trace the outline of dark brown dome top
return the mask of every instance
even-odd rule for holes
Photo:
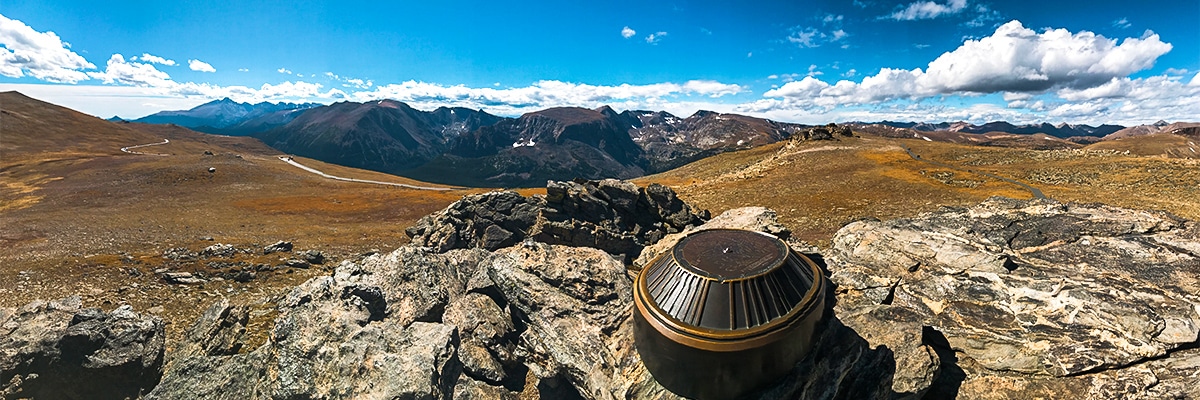
[[[795,317],[813,284],[814,268],[791,252],[784,241],[764,233],[743,230],[715,229],[690,234],[678,243],[670,253],[658,259],[646,270],[645,289],[653,314],[669,326],[689,335],[725,340],[762,334],[786,324]]]
[[[688,236],[679,242],[673,250],[675,259],[685,268],[702,276],[720,281],[740,279],[762,274],[777,266],[784,261],[788,253],[786,245],[778,239],[754,232],[741,230],[710,230]]]

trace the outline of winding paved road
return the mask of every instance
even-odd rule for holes
[[[909,147],[901,143],[897,143],[907,152],[909,156],[915,160],[943,167],[985,176],[1017,185],[1027,190],[1036,198],[1047,199],[1041,190],[1023,182],[989,173],[970,169],[966,169],[956,166],[936,161],[923,158],[919,155],[914,153]]]
[[[459,188],[435,187],[419,186],[406,184],[348,178],[341,177],[330,175],[318,170],[301,164],[295,161],[290,156],[278,156],[280,160],[307,171],[326,178],[342,181],[375,184],[392,186],[420,190],[443,191],[455,190]]]
[[[411,185],[407,184],[348,178],[330,175],[316,169],[306,166],[294,161],[290,156],[277,156],[280,160],[307,171],[329,179],[350,182],[365,183],[407,188],[416,190],[447,191],[456,190],[462,188],[448,187],[434,187]],[[120,151],[132,154],[159,156],[169,156],[172,154],[147,153],[132,151],[132,149],[151,146],[164,145],[170,143],[168,139],[163,139],[162,143],[153,143],[122,147]]]
[[[134,154],[144,155],[163,156],[167,156],[171,154],[147,153],[132,151],[130,149],[152,146],[163,145],[170,143],[168,139],[163,139],[163,142],[159,143],[154,143],[138,145],[130,146],[121,148],[120,150],[127,153]]]

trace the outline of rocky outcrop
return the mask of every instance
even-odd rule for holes
[[[246,328],[246,312],[224,303],[214,305],[188,333],[180,354],[173,357],[163,380],[148,398],[344,398],[352,395],[373,398],[442,398],[450,396],[462,376],[463,364],[459,356],[460,328],[441,322],[450,300],[465,297],[469,286],[487,277],[478,267],[493,256],[481,250],[458,250],[443,254],[433,254],[424,249],[406,247],[389,254],[371,256],[358,263],[342,263],[332,276],[315,278],[294,289],[278,306],[279,314],[265,344],[244,353],[239,332]]]
[[[560,215],[574,227],[597,226],[644,241],[638,263],[654,257],[690,230],[717,228],[752,229],[788,237],[771,209],[733,209],[699,226],[688,207],[653,199],[656,189],[628,190],[628,184],[617,182],[553,183],[546,198],[497,192],[471,197],[423,221],[411,246],[342,263],[329,275],[308,280],[280,301],[264,343],[251,343],[249,308],[224,302],[213,305],[187,332],[171,354],[161,381],[146,398],[190,398],[503,398],[668,399],[677,397],[659,386],[642,364],[632,342],[632,266],[598,241],[569,242],[561,236],[543,236],[549,216]],[[1200,244],[1200,225],[1165,214],[1043,200],[1020,201],[996,198],[970,208],[949,208],[909,219],[855,222],[841,229],[825,252],[795,241],[788,242],[826,268],[833,282],[811,351],[786,376],[745,397],[818,399],[1181,398],[1200,397]],[[124,308],[109,314],[79,311],[76,305],[35,305],[31,311],[0,310],[11,338],[29,337],[29,326],[51,326],[45,331],[64,331],[134,313]],[[30,372],[9,373],[31,363],[5,361],[43,346],[27,339],[6,339],[0,347],[0,366],[8,389],[32,393]],[[635,215],[678,230],[666,236],[637,236],[647,223],[622,224],[583,218],[594,213],[625,218],[631,208]],[[487,244],[486,233],[495,225],[513,234],[512,244]],[[28,322],[49,314],[73,316],[69,325],[61,316],[53,324]],[[133,397],[147,385],[134,382],[121,389]],[[526,218],[536,216],[526,228],[505,228]],[[145,343],[122,339],[105,342],[126,344]]]
[[[404,247],[389,254],[371,256],[358,263],[343,263],[332,276],[313,279],[297,288],[283,300],[267,343],[252,351],[239,353],[246,311],[223,303],[213,306],[189,331],[162,382],[148,398],[318,398],[363,395],[374,398],[436,398],[477,395],[487,398],[514,397],[521,393],[554,397],[617,398],[623,379],[613,371],[615,366],[635,367],[628,331],[629,279],[622,264],[604,251],[528,242],[493,253],[477,249],[458,249],[439,254],[421,247]],[[605,343],[624,344],[610,350]]]
[[[929,369],[924,354],[937,353],[941,365],[934,374],[918,374],[893,381],[894,390],[957,392],[960,398],[1037,398],[1072,393],[1091,398],[1200,397],[1196,377],[1200,372],[1200,278],[1200,226],[1165,214],[1127,210],[1098,205],[1068,205],[1046,200],[1020,201],[995,198],[970,209],[949,209],[910,220],[853,222],[838,232],[827,258],[838,291],[836,316],[875,346],[884,346],[896,352],[896,372]],[[911,335],[921,335],[930,349],[914,348]]]
[[[642,365],[632,342],[632,278],[625,264],[608,253],[594,248],[553,245],[529,239],[493,252],[475,248],[437,252],[431,247],[406,246],[386,255],[371,256],[358,263],[344,262],[331,276],[313,279],[293,291],[282,303],[266,345],[238,355],[245,313],[227,304],[216,304],[191,330],[179,356],[173,357],[165,377],[150,398],[194,397],[243,398],[339,397],[348,393],[370,393],[371,397],[476,398],[509,398],[526,397],[608,399],[637,398],[676,398],[656,383]],[[831,350],[809,358],[782,381],[754,396],[768,398],[808,396],[812,387],[824,388],[819,398],[851,398],[892,392],[890,385],[863,386],[854,382],[890,382],[895,366],[891,350],[870,348],[867,341],[835,319],[826,319],[817,340]],[[759,208],[731,210],[704,227],[779,228],[773,212]],[[384,382],[422,382],[421,387],[384,386]]]
[[[164,357],[164,326],[159,318],[135,313],[126,305],[107,313],[94,308],[82,308],[79,296],[50,302],[36,301],[17,309],[0,309],[0,394],[3,398],[88,399],[135,398],[151,389],[160,379]]]
[[[832,140],[841,137],[850,137],[854,135],[849,126],[831,123],[824,126],[819,126],[800,130],[793,134],[792,140]]]
[[[493,250],[514,245],[528,238],[544,243],[596,248],[631,260],[640,254],[644,246],[654,243],[665,235],[679,232],[699,225],[708,218],[707,210],[698,212],[678,198],[674,191],[664,185],[652,184],[643,189],[629,182],[608,179],[600,181],[548,182],[546,196],[524,197],[513,191],[502,191],[464,197],[442,211],[424,217],[406,231],[414,245],[430,247],[440,252],[458,248],[479,248]]]

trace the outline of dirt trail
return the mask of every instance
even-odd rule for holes
[[[123,147],[119,150],[126,153],[143,155],[164,156],[168,156],[171,154],[152,153],[148,153],[133,151],[129,149],[169,144],[169,140],[164,138],[162,143],[154,143],[138,145]]]
[[[291,157],[285,156],[278,156],[280,160],[307,171],[326,178],[342,181],[384,185],[400,187],[419,190],[444,191],[456,190],[460,188],[444,187],[436,187],[420,186],[398,183],[387,182],[349,178],[330,175],[318,170],[301,164],[295,161]]]

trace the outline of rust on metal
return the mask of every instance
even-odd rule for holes
[[[815,326],[823,314],[825,278],[814,262],[790,249],[782,240],[764,233],[729,229],[716,229],[692,233],[640,271],[635,282],[635,339],[637,349],[648,369],[664,387],[687,397],[714,398],[734,397],[784,375],[808,351]]]

